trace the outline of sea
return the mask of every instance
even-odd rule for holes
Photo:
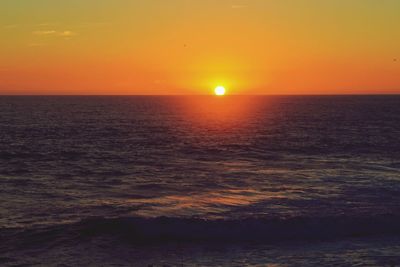
[[[271,266],[400,266],[400,96],[390,95],[350,96],[29,96],[0,96],[0,266]]]

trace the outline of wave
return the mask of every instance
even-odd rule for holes
[[[84,220],[77,223],[28,229],[0,229],[0,235],[3,240],[13,240],[20,245],[41,244],[48,242],[80,242],[95,238],[104,237],[135,244],[154,244],[170,242],[249,242],[270,243],[288,241],[309,241],[337,239],[352,237],[367,237],[383,235],[400,236],[400,216],[387,214],[368,217],[326,217],[320,218],[300,217],[285,219],[266,219],[256,218],[232,220],[215,220],[172,218],[165,217],[153,218],[130,217],[126,218],[107,218],[97,217]],[[9,247],[6,241],[3,246]]]

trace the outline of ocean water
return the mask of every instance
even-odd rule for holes
[[[400,266],[400,96],[243,96],[217,97],[195,96],[158,97],[120,96],[84,97],[0,96],[0,265],[9,266],[296,266]]]

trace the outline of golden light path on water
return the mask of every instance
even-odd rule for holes
[[[212,160],[214,150],[219,150],[221,154],[225,148],[233,146],[247,146],[257,134],[259,119],[258,114],[262,113],[268,118],[275,115],[270,110],[276,100],[253,96],[231,96],[227,95],[222,97],[210,96],[194,96],[170,98],[166,99],[168,105],[172,107],[170,115],[180,119],[168,121],[169,127],[178,135],[181,143],[196,144],[194,149],[201,148],[200,152],[206,150],[209,154],[200,159],[185,159],[179,158],[169,160],[168,165],[172,168],[183,165],[188,166],[196,166],[188,176],[194,176],[193,180],[173,181],[174,185],[162,184],[166,189],[159,195],[152,191],[147,192],[143,197],[133,198],[126,200],[122,203],[112,203],[117,205],[135,207],[131,215],[147,217],[157,217],[161,216],[176,217],[187,217],[224,218],[224,214],[229,213],[237,208],[243,208],[265,202],[297,198],[302,190],[294,185],[288,186],[279,185],[277,189],[272,181],[270,187],[259,188],[254,180],[260,173],[271,172],[275,174],[280,171],[285,172],[286,170],[275,169],[271,166],[261,166],[246,159],[218,159],[218,155]],[[218,181],[218,188],[203,188],[198,184],[198,177],[201,182],[214,184],[214,181]],[[140,195],[143,191],[134,189],[131,193]],[[169,175],[169,173],[159,173],[160,177]],[[204,174],[203,170],[210,170]],[[180,189],[169,190],[176,187]]]
[[[230,208],[250,205],[259,202],[270,199],[278,199],[283,197],[280,192],[276,192],[267,194],[253,189],[227,189],[223,190],[209,191],[196,194],[180,195],[169,195],[157,198],[145,199],[131,200],[131,204],[145,204],[148,206],[134,213],[144,217],[156,217],[165,215],[181,217],[192,216],[204,216],[214,218],[219,218],[219,213],[228,212]]]

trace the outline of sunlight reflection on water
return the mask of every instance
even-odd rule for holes
[[[254,189],[226,189],[228,190],[212,191],[198,194],[180,195],[171,195],[157,198],[142,200],[131,200],[130,202],[134,204],[147,203],[146,207],[142,208],[137,214],[146,217],[155,217],[167,214],[180,217],[185,216],[206,216],[212,218],[221,217],[216,214],[229,211],[231,207],[245,206],[269,199],[276,199],[283,198],[280,192],[268,192],[268,194]]]

